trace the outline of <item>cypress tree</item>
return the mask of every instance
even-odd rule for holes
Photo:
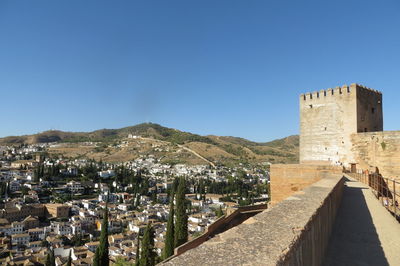
[[[45,264],[45,266],[54,266],[56,265],[55,261],[54,250],[51,250],[51,251],[47,253]]]
[[[221,206],[220,205],[219,209],[216,210],[216,214],[218,218],[224,215],[223,211]]]
[[[52,264],[50,265],[55,266],[56,266],[55,259],[54,251],[52,248],[51,255],[51,262]]]
[[[51,266],[51,257],[50,253],[51,252],[47,253],[45,264],[45,266]]]
[[[165,245],[163,252],[163,259],[165,259],[173,255],[174,253],[174,246],[175,248],[174,241],[175,230],[174,221],[174,193],[172,192],[170,200],[170,208],[169,215],[167,223],[167,227]]]
[[[137,192],[135,204],[136,208],[139,208],[140,206],[140,194],[138,193]]]
[[[140,254],[139,256],[140,248],[140,230],[137,237],[136,253],[135,258],[135,266],[139,266],[140,260]]]
[[[108,209],[106,204],[106,207],[101,227],[100,243],[96,250],[95,257],[93,263],[94,266],[109,266],[109,258],[108,254],[109,252],[108,231]]]
[[[152,195],[152,200],[155,205],[157,202],[157,186],[155,186],[155,189]]]
[[[71,251],[70,249],[68,260],[66,266],[71,266],[72,264]]]
[[[139,265],[142,266],[151,266],[155,265],[155,261],[154,242],[154,231],[151,225],[149,224],[148,224],[144,233],[144,235],[142,241],[142,245]]]
[[[186,184],[185,178],[181,177],[179,181],[179,183],[176,196],[176,212],[175,235],[174,234],[175,241],[175,247],[177,247],[187,242],[188,238],[188,218],[186,210],[186,205],[185,192]]]
[[[95,255],[93,261],[93,265],[96,266],[100,266],[100,254],[99,256],[100,251],[99,246],[96,248]]]

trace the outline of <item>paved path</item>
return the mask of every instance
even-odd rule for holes
[[[345,186],[341,205],[339,209],[328,248],[327,255],[323,265],[349,265],[353,266],[358,265],[372,265],[376,266],[385,265],[400,265],[400,225],[380,203],[367,186],[359,182],[352,180],[348,180]]]

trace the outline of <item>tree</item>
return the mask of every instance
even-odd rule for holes
[[[125,258],[121,257],[117,257],[115,261],[115,266],[133,266],[134,264],[127,261]]]
[[[169,215],[167,223],[167,227],[165,245],[163,252],[163,259],[165,259],[173,255],[174,253],[174,246],[175,248],[174,241],[175,230],[174,221],[174,193],[172,192],[170,200],[170,208]]]
[[[0,182],[0,196],[6,198],[7,196],[7,188],[8,184],[6,182],[2,182],[1,184]]]
[[[106,207],[101,227],[100,242],[98,247],[97,247],[93,263],[94,266],[109,266],[109,259],[108,255],[109,251],[108,232],[108,209],[106,204]]]
[[[41,245],[41,247],[49,247],[50,245],[48,241],[46,240],[42,240]]]
[[[93,261],[93,265],[95,266],[99,266],[101,265],[100,262],[100,250],[99,245],[96,249],[95,254]]]
[[[77,233],[77,234],[74,235],[71,239],[71,241],[73,246],[80,246],[84,245],[85,241],[82,239],[82,235]]]
[[[135,256],[135,266],[139,266],[140,260],[140,254],[139,256],[140,248],[140,230],[137,237],[136,253]]]
[[[47,253],[45,264],[45,266],[51,266],[51,257],[50,253],[51,252]]]
[[[47,253],[45,264],[45,266],[54,266],[56,265],[55,262],[54,250],[52,249],[51,251]]]
[[[153,204],[156,204],[157,202],[157,186],[155,186],[155,190],[153,192],[151,196],[152,196],[152,200]]]
[[[66,266],[71,266],[72,264],[71,251],[70,249],[68,260]]]
[[[139,208],[140,204],[140,195],[141,194],[137,193],[135,203],[135,207],[136,209]]]
[[[216,215],[218,218],[224,215],[221,205],[216,211]]]
[[[140,259],[139,265],[142,266],[151,266],[155,265],[155,261],[154,242],[154,232],[153,227],[149,224],[148,224],[144,233],[142,241],[142,245]]]
[[[187,242],[188,238],[188,218],[186,210],[186,203],[185,194],[186,182],[185,178],[181,177],[179,181],[179,183],[176,196],[176,211],[175,232],[175,236],[174,234],[175,242],[175,247],[177,247]]]

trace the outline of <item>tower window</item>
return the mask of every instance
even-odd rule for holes
[[[311,104],[308,106],[311,108],[313,108],[313,105]]]
[[[375,108],[371,108],[371,113],[374,114],[375,112]]]

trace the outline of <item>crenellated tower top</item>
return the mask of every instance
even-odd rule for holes
[[[318,99],[324,97],[338,96],[344,95],[348,95],[358,90],[364,90],[364,91],[376,94],[382,94],[380,91],[372,89],[362,85],[354,83],[353,82],[350,86],[346,85],[344,85],[340,87],[338,86],[334,88],[323,89],[323,90],[306,93],[300,95],[300,98],[304,100],[313,100]]]

